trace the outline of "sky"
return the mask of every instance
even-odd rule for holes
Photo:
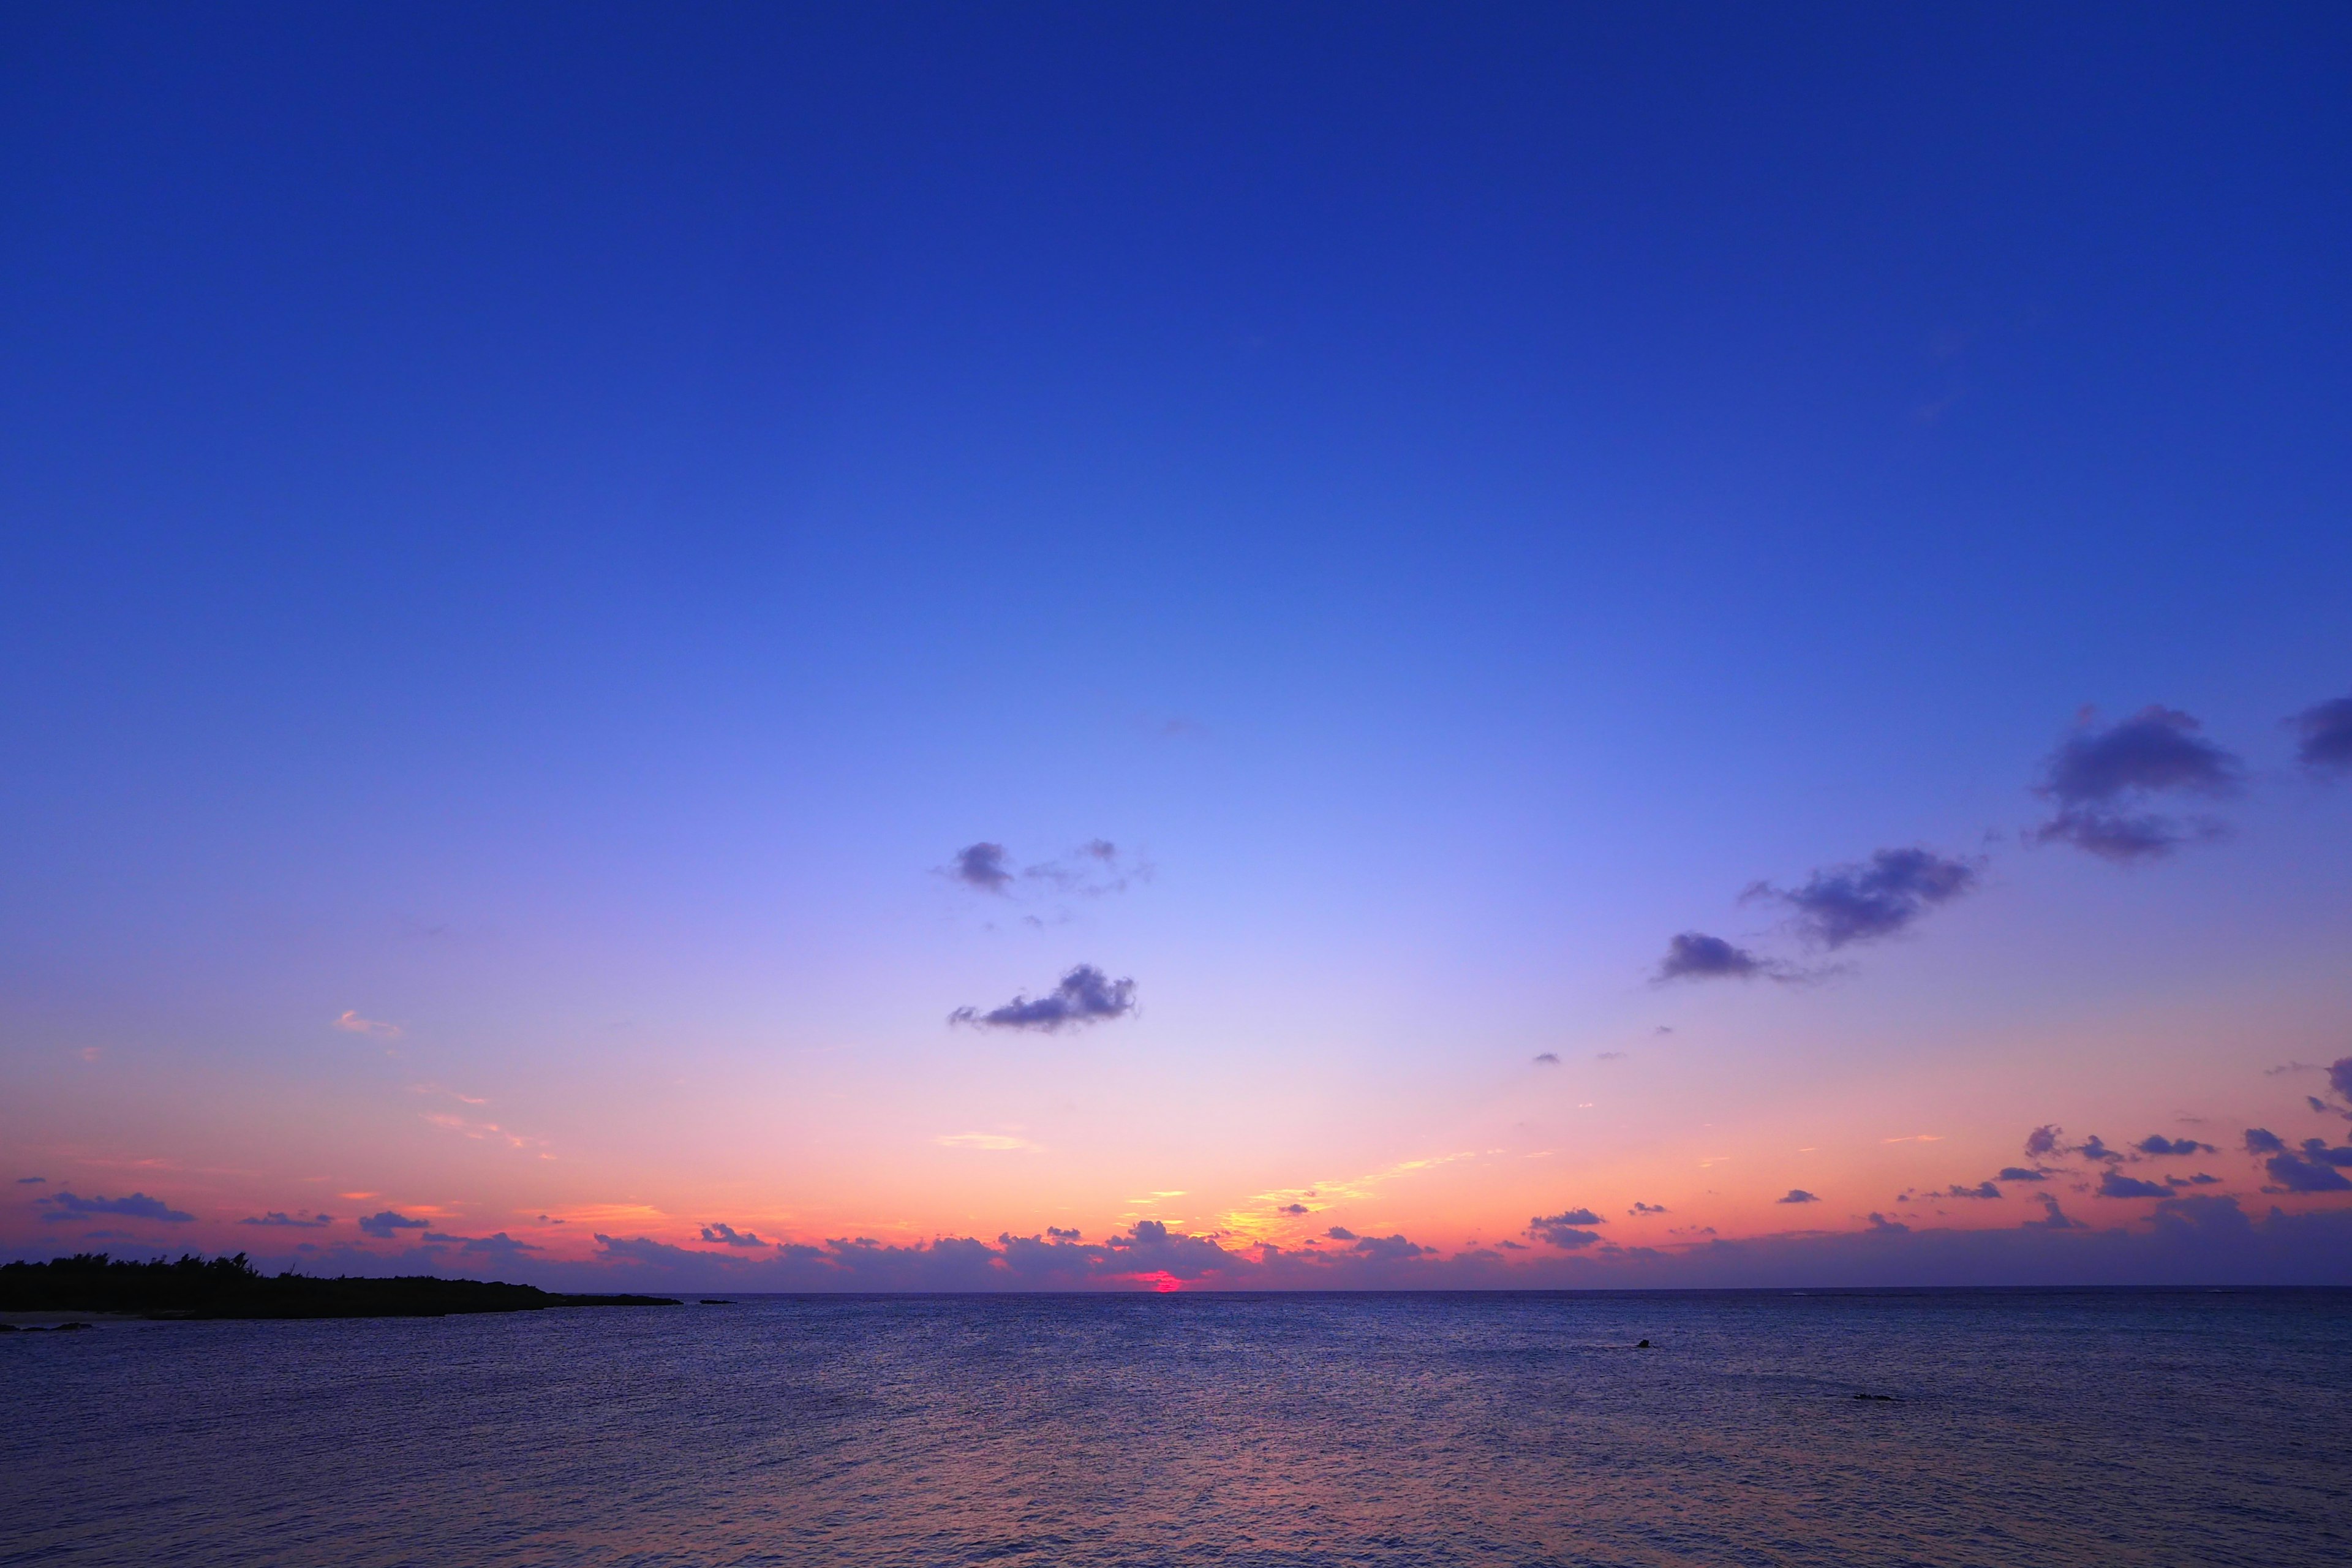
[[[0,1257],[244,1250],[277,1268],[783,1289],[2352,1281],[2352,16],[2337,6],[15,5],[0,10]]]

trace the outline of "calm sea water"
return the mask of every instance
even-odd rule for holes
[[[352,1322],[112,1325],[83,1335],[0,1335],[0,1563],[151,1564],[1381,1564],[2341,1563],[2352,1562],[2352,1293],[2034,1293],[746,1299],[739,1305]]]

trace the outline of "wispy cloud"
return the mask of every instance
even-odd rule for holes
[[[1081,845],[1063,856],[1025,868],[1023,878],[1046,885],[1058,893],[1097,898],[1124,891],[1134,881],[1150,881],[1155,870],[1150,862],[1123,853],[1114,842],[1097,837]]]
[[[243,1218],[238,1221],[239,1225],[250,1226],[308,1228],[324,1227],[333,1223],[333,1215],[322,1214],[295,1218],[278,1211],[269,1211],[262,1216]]]
[[[347,1010],[333,1021],[333,1027],[342,1031],[379,1038],[398,1038],[404,1033],[400,1026],[392,1023],[365,1017],[355,1011]]]
[[[2352,695],[2323,701],[2294,716],[2288,722],[2298,733],[2298,762],[2312,773],[2333,775],[2352,773]]]
[[[1814,1194],[1802,1189],[1792,1188],[1782,1197],[1773,1201],[1781,1205],[1796,1205],[1815,1203],[1822,1201]]]
[[[1867,861],[1815,871],[1804,885],[1787,891],[1759,881],[1743,897],[1773,900],[1792,909],[1800,932],[1814,945],[1835,950],[1854,942],[1884,939],[1906,930],[1927,911],[1961,897],[1979,885],[1979,871],[1977,864],[1916,847],[1877,849]]]
[[[985,1027],[1056,1032],[1065,1027],[1089,1025],[1129,1015],[1135,1008],[1135,982],[1131,979],[1111,980],[1095,965],[1082,963],[1068,971],[1052,992],[1033,999],[1023,994],[1009,1003],[985,1012],[971,1006],[959,1007],[949,1016],[949,1023]]]
[[[1041,1147],[1024,1139],[1006,1134],[982,1132],[962,1132],[938,1136],[932,1142],[941,1147],[992,1152],[1043,1152]]]

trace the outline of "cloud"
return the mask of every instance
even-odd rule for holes
[[[384,1239],[392,1239],[395,1231],[401,1229],[425,1229],[430,1224],[425,1219],[410,1218],[387,1209],[372,1215],[359,1218],[356,1223],[364,1234]]]
[[[1613,1060],[1623,1059],[1628,1054],[1622,1051],[1606,1051],[1596,1054],[1594,1060]]]
[[[950,1015],[950,1024],[968,1024],[982,1027],[1032,1029],[1053,1033],[1069,1026],[1085,1026],[1129,1015],[1136,1007],[1133,979],[1110,980],[1094,965],[1082,963],[1066,973],[1053,992],[1032,1000],[1024,994],[985,1014],[971,1006],[960,1007]]]
[[[1118,846],[1108,840],[1096,837],[1061,858],[1026,868],[1022,875],[1027,879],[1046,883],[1060,892],[1096,898],[1124,891],[1132,880],[1150,881],[1154,870],[1149,862],[1123,858]]]
[[[2352,771],[2352,695],[2324,701],[2295,715],[2287,721],[2299,733],[2298,760],[2304,767],[2316,773],[2340,773]]]
[[[1279,1208],[1276,1212],[1296,1216],[1305,1216],[1312,1212],[1305,1204],[1294,1202]]]
[[[1582,1227],[1602,1223],[1601,1217],[1590,1208],[1577,1207],[1549,1216],[1532,1216],[1522,1234],[1557,1247],[1571,1250],[1593,1246],[1602,1240],[1599,1235]]]
[[[41,1176],[34,1175],[16,1178],[16,1184],[46,1184],[47,1178]]]
[[[939,1136],[931,1141],[938,1146],[982,1152],[1042,1152],[1040,1146],[1020,1137],[1006,1134],[982,1132],[965,1132]]]
[[[1001,894],[1013,883],[1013,875],[1006,863],[1006,849],[1004,845],[984,841],[971,844],[957,851],[941,873],[953,880],[983,892]]]
[[[601,1233],[591,1233],[606,1259],[667,1268],[687,1265],[705,1264],[725,1255],[699,1252],[646,1237],[622,1238],[610,1237]]]
[[[1555,1052],[1546,1051],[1536,1055],[1533,1059],[1535,1064],[1558,1066],[1561,1058]]]
[[[1673,937],[1654,975],[1654,984],[1665,984],[1677,980],[1751,979],[1760,975],[1774,979],[1785,978],[1783,967],[1717,937],[1696,931],[1685,931]]]
[[[1965,1199],[1999,1199],[2003,1195],[1992,1181],[1987,1180],[1973,1187],[1969,1187],[1957,1184],[1951,1185],[1939,1196]]]
[[[2211,1153],[2216,1152],[2214,1146],[2191,1140],[2169,1140],[2159,1134],[2152,1134],[2133,1146],[2141,1153],[2158,1156],[2175,1156],[2189,1155],[2200,1152]]]
[[[2310,1138],[2304,1141],[2302,1147],[2305,1158],[2319,1163],[2340,1167],[2352,1166],[2352,1146],[2330,1148],[2322,1138]]]
[[[2317,1193],[2352,1190],[2352,1182],[2333,1167],[2336,1161],[2299,1157],[2293,1153],[2282,1152],[2265,1160],[2265,1169],[2279,1189],[2292,1193]],[[2307,1151],[2320,1141],[2315,1140],[2305,1145]]]
[[[1345,1227],[1335,1226],[1328,1228],[1326,1233],[1327,1237],[1331,1239],[1351,1242],[1359,1239],[1356,1234]]]
[[[1081,1239],[1081,1231],[1073,1228],[1066,1229],[1049,1226],[1045,1233],[1048,1236],[1062,1240],[1075,1242]]]
[[[399,1037],[403,1032],[399,1026],[387,1022],[369,1019],[353,1011],[347,1010],[333,1021],[333,1026],[340,1030],[381,1038]]]
[[[2242,771],[2236,757],[2201,737],[2200,721],[2181,711],[2153,706],[2103,730],[2086,723],[2052,753],[2037,793],[2056,805],[2056,814],[2034,834],[2038,842],[2066,841],[2103,858],[2121,861],[2160,856],[2190,837],[2190,829],[2169,816],[2133,811],[2152,797],[2179,793],[2220,797],[2235,792]]]
[[[1602,1242],[1570,1248],[1496,1244],[1440,1256],[1399,1238],[1375,1236],[1370,1251],[1348,1245],[1290,1248],[1183,1234],[1154,1221],[1092,1245],[1054,1231],[1036,1237],[946,1237],[900,1244],[863,1237],[786,1244],[763,1251],[699,1250],[643,1237],[606,1238],[592,1259],[571,1261],[531,1253],[510,1264],[459,1255],[312,1248],[304,1258],[373,1274],[452,1268],[469,1260],[551,1289],[896,1292],[937,1290],[1398,1289],[1402,1288],[1614,1289],[1948,1286],[2222,1285],[2352,1285],[2352,1203],[2304,1214],[2243,1212],[2231,1197],[2186,1193],[2145,1203],[2097,1205],[2109,1222],[2077,1222],[2041,1193],[2033,1221],[2010,1226],[1902,1227],[1888,1218],[1840,1230],[1811,1227],[1734,1240],[1683,1226],[1664,1247],[1615,1247]]]
[[[2111,1165],[2104,1173],[2096,1193],[2098,1196],[2111,1198],[2132,1198],[2166,1197],[2171,1195],[2166,1185],[2129,1177]]]
[[[241,1218],[237,1223],[243,1226],[274,1227],[322,1227],[333,1224],[333,1216],[322,1214],[297,1219],[278,1211],[268,1211],[264,1216]]]
[[[717,1243],[737,1248],[754,1248],[768,1246],[755,1233],[736,1231],[729,1225],[721,1223],[701,1226],[700,1238],[707,1243]]]
[[[2044,1207],[2044,1216],[2041,1219],[2022,1222],[2022,1228],[2037,1228],[2052,1230],[2069,1230],[2084,1228],[2080,1223],[2065,1215],[2054,1195],[2045,1193],[2033,1194]]]
[[[1670,1212],[1666,1207],[1637,1201],[1629,1212],[1629,1215],[1657,1215]]]
[[[2075,1152],[2086,1162],[2105,1162],[2112,1163],[2122,1160],[2126,1157],[2120,1152],[2106,1146],[2099,1135],[2092,1135]]]
[[[1744,896],[1774,900],[1795,910],[1798,928],[1809,942],[1833,950],[1853,942],[1885,938],[1903,931],[1929,910],[1972,891],[1980,882],[1977,866],[1916,847],[1876,850],[1867,862],[1817,870],[1804,886],[1787,891],[1759,882]]]
[[[101,1215],[146,1219],[175,1224],[194,1221],[194,1215],[172,1208],[162,1200],[136,1192],[122,1198],[80,1197],[69,1191],[63,1190],[36,1202],[50,1209],[41,1217],[47,1222],[67,1222]]]
[[[1994,1180],[2000,1182],[2040,1182],[2047,1180],[2047,1173],[2042,1170],[2012,1166],[2005,1167],[1998,1173]]]
[[[1416,1258],[1433,1253],[1433,1249],[1411,1242],[1400,1234],[1385,1237],[1359,1237],[1352,1247],[1356,1253],[1376,1261],[1396,1261]]]
[[[485,1258],[494,1268],[511,1270],[515,1265],[527,1261],[527,1255],[546,1250],[537,1245],[517,1240],[502,1231],[486,1237],[468,1237],[428,1232],[425,1238],[427,1243],[457,1244],[462,1256]]]
[[[1802,1189],[1791,1188],[1786,1195],[1774,1201],[1778,1204],[1786,1205],[1809,1204],[1821,1201],[1817,1196]]]
[[[2285,1152],[2286,1146],[2284,1141],[2266,1129],[2253,1128],[2245,1130],[2243,1146],[2246,1152],[2256,1155]]]
[[[2352,1101],[2352,1056],[2335,1060],[2328,1069],[2329,1081],[2335,1094],[2348,1101]]]

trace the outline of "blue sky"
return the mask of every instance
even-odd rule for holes
[[[2349,789],[2297,761],[2290,717],[2348,694],[2347,20],[2334,7],[1802,8],[1073,7],[17,8],[6,15],[0,99],[0,719],[14,740],[0,784],[0,1064],[28,1174],[156,1191],[208,1223],[349,1189],[514,1229],[541,1212],[635,1209],[667,1241],[727,1216],[802,1239],[1129,1226],[1143,1194],[1206,1235],[1266,1192],[1457,1155],[1487,1173],[1394,1211],[1450,1247],[1643,1182],[1760,1236],[1794,1165],[1724,1188],[1690,1155],[1733,1126],[1759,1149],[1852,1147],[1813,1179],[1845,1226],[1893,1196],[1883,1139],[1929,1132],[1973,1183],[2048,1120],[2204,1118],[2344,1135],[2266,1068],[2352,1054]],[[2239,762],[2235,793],[2165,805],[2228,831],[2126,866],[2027,838],[2053,750],[2159,704]],[[1907,845],[1976,867],[1973,889],[1882,942],[1821,954],[1745,890]],[[1137,1016],[1012,1038],[942,1020],[1047,991],[1081,962],[1137,983]],[[972,843],[1055,867],[1097,838],[1118,846],[1124,890],[976,889],[942,873]],[[1668,937],[1693,930],[1830,974],[1806,984],[1653,983]],[[441,1128],[439,1092],[535,1145]],[[2262,1208],[2260,1163],[2240,1150],[2233,1193]],[[965,1133],[1026,1146],[975,1160]]]

